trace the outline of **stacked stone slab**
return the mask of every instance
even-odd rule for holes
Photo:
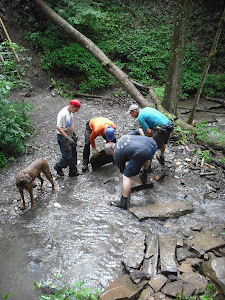
[[[216,237],[211,234],[198,232],[195,236],[182,240],[173,236],[163,234],[158,236],[150,233],[137,236],[135,238],[126,242],[123,253],[122,260],[127,272],[108,286],[100,296],[100,300],[123,299],[131,299],[150,300],[159,299],[164,300],[175,299],[177,294],[189,297],[195,294],[199,295],[203,294],[208,283],[214,283],[221,298],[217,299],[224,299],[225,293],[225,242],[221,235]]]

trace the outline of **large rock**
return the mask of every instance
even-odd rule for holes
[[[145,252],[145,235],[137,235],[134,239],[130,240],[127,241],[124,247],[122,259],[122,261],[128,270],[131,268],[137,269],[141,264],[144,258]]]
[[[149,297],[153,297],[151,298],[154,300],[153,293],[154,295],[154,292],[152,288],[150,287],[146,287],[142,292],[139,298],[141,300],[147,300],[152,299]]]
[[[164,286],[161,291],[165,294],[169,296],[176,297],[177,294],[183,294],[183,296],[189,297],[194,294],[195,290],[195,287],[192,285],[186,282],[179,280],[181,281],[177,281],[169,283]]]
[[[203,262],[200,267],[200,273],[210,278],[215,284],[220,292],[222,292],[224,296],[225,294],[225,257],[220,257],[216,258],[212,258],[208,261],[207,262]]]
[[[128,210],[132,213],[140,220],[141,220],[149,218],[155,218],[157,219],[164,220],[168,218],[175,218],[184,215],[193,211],[193,208],[192,204],[186,201],[177,201],[169,202],[165,202],[157,203],[150,205],[142,207],[132,207]]]
[[[149,284],[151,286],[155,293],[160,291],[163,286],[164,286],[167,281],[167,276],[166,278],[163,274],[159,274],[155,276],[150,279]]]
[[[145,256],[143,264],[143,272],[145,272],[149,274],[151,276],[153,276],[157,274],[158,256],[158,237],[155,235],[148,234],[146,237],[146,247]]]
[[[143,281],[137,285],[132,282],[129,275],[125,274],[118,278],[109,285],[100,295],[100,299],[103,300],[134,300],[138,298],[144,288],[147,284],[147,281]]]
[[[192,239],[185,242],[185,245],[189,248],[196,252],[199,256],[200,258],[206,252],[208,252],[214,250],[215,250],[221,247],[221,248],[225,246],[225,242],[222,237],[216,237],[209,234],[201,233],[199,233]]]
[[[159,245],[160,259],[161,271],[163,274],[176,273],[177,273],[177,266],[175,254],[176,246],[176,238],[173,237],[168,235],[160,235],[159,238]]]
[[[176,251],[176,255],[177,259],[179,262],[183,261],[187,258],[189,257],[192,258],[196,256],[193,252],[189,251],[186,249],[182,247],[181,248],[177,248]]]
[[[180,279],[186,282],[187,282],[195,287],[197,294],[202,294],[206,288],[206,286],[208,283],[208,282],[205,277],[198,273],[194,273],[195,272],[191,273],[185,273],[180,276]]]

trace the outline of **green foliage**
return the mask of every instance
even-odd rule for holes
[[[161,101],[162,101],[164,95],[165,87],[166,86],[163,86],[159,87],[154,87],[154,90],[156,94],[158,99]]]
[[[39,283],[34,282],[34,284],[37,288],[46,287],[51,288],[55,290],[55,294],[43,295],[39,296],[39,300],[71,300],[75,299],[82,300],[98,300],[99,298],[99,294],[102,292],[99,290],[95,293],[92,292],[91,288],[87,287],[84,287],[84,282],[78,281],[77,283],[65,288],[61,288],[56,285],[51,281],[50,281],[43,285]]]
[[[66,98],[71,99],[73,98],[73,94],[72,92],[67,89],[69,89],[69,85],[65,84],[60,81],[52,80],[52,84],[54,88],[58,93],[61,96]]]
[[[177,143],[187,144],[191,139],[193,142],[193,135],[191,131],[187,129],[185,129],[179,125],[176,124],[174,127],[174,132],[173,130],[174,136],[175,138]]]
[[[210,156],[210,152],[209,150],[205,150],[203,151],[199,151],[198,154],[198,158],[201,160],[205,159],[203,160],[207,163],[208,163],[212,161],[212,158]]]
[[[2,72],[0,76],[0,145],[0,168],[3,168],[7,166],[7,160],[20,153],[24,152],[24,142],[25,138],[31,134],[30,123],[29,117],[27,116],[27,112],[31,107],[22,100],[19,102],[13,102],[8,100],[10,95],[10,91],[16,88],[27,86],[21,79],[20,74],[22,70],[14,60],[14,55],[12,52],[12,47],[19,53],[20,51],[24,51],[25,49],[18,46],[19,45],[6,43],[0,44],[0,53],[4,59],[0,61]],[[23,61],[23,56],[21,56],[21,61]]]
[[[106,1],[94,1],[89,0],[81,1],[61,0],[53,4],[56,12],[78,30],[92,40],[109,58],[132,78],[143,84],[164,86],[169,58],[173,28],[174,5],[173,1],[166,3],[162,1],[148,1],[142,0],[137,3],[130,2],[128,7],[125,2],[114,0],[106,4]],[[42,52],[42,65],[45,70],[54,70],[71,74],[76,79],[76,83],[82,92],[89,90],[115,85],[115,80],[99,64],[93,56],[77,44],[71,42],[61,30],[54,24],[44,19],[32,10],[29,15],[26,34],[27,40],[38,50]],[[202,14],[203,9],[206,15],[207,9],[197,2],[192,11],[190,31],[192,33],[187,44],[184,65],[184,71],[182,83],[181,98],[196,92],[200,81],[204,66],[204,61],[210,49],[209,40],[213,40],[219,15],[212,12],[214,20],[209,28]],[[208,75],[202,93],[209,96],[216,95],[220,97],[224,96],[225,85],[224,76],[221,72],[214,72]],[[223,53],[220,53],[216,59],[220,61]],[[205,44],[198,42],[204,37]],[[195,39],[191,38],[193,34]]]
[[[218,144],[218,142],[221,146],[225,146],[225,130],[224,132],[221,128],[214,126],[216,127],[209,126],[207,122],[203,122],[195,125],[194,134],[196,135],[195,138],[198,141],[203,141],[208,142],[214,144]]]
[[[3,299],[8,299],[8,297],[13,296],[18,296],[18,294],[16,293],[13,293],[9,294],[5,294],[3,297]]]
[[[214,144],[218,144],[223,147],[225,146],[225,131],[224,131],[219,127],[214,126],[216,127],[209,126],[208,122],[201,122],[203,123],[195,124],[194,130],[189,130],[182,127],[176,124],[175,123],[174,132],[174,136],[175,138],[177,143],[181,143],[186,144],[189,142],[195,143],[202,142],[206,142],[213,145]],[[210,159],[207,151],[203,151],[200,155],[201,160],[204,156],[206,160]],[[218,160],[223,163],[223,157],[222,157]]]

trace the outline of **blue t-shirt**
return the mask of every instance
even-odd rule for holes
[[[119,168],[121,173],[125,172],[124,171],[126,162],[133,158],[144,160],[148,161],[148,155],[151,150],[156,144],[155,140],[153,138],[144,136],[135,135],[131,135],[127,134],[127,135],[122,136],[117,142],[114,149],[114,155],[113,155],[115,163],[118,167]]]
[[[158,126],[162,126],[166,125],[169,121],[167,117],[166,117],[161,113],[157,110],[153,108],[147,107],[145,108],[144,108],[139,111],[138,120],[138,121],[144,132],[146,132],[146,131],[148,127],[153,130],[155,130]]]

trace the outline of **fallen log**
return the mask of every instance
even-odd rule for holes
[[[107,100],[113,100],[114,98],[112,97],[99,95],[87,94],[82,93],[78,93],[71,91],[68,92],[71,93],[72,93],[74,97],[80,97],[95,98],[99,98]]]
[[[205,97],[206,99],[210,101],[214,101],[217,102],[222,103],[222,106],[225,106],[225,100],[223,99],[213,98],[209,97]]]

